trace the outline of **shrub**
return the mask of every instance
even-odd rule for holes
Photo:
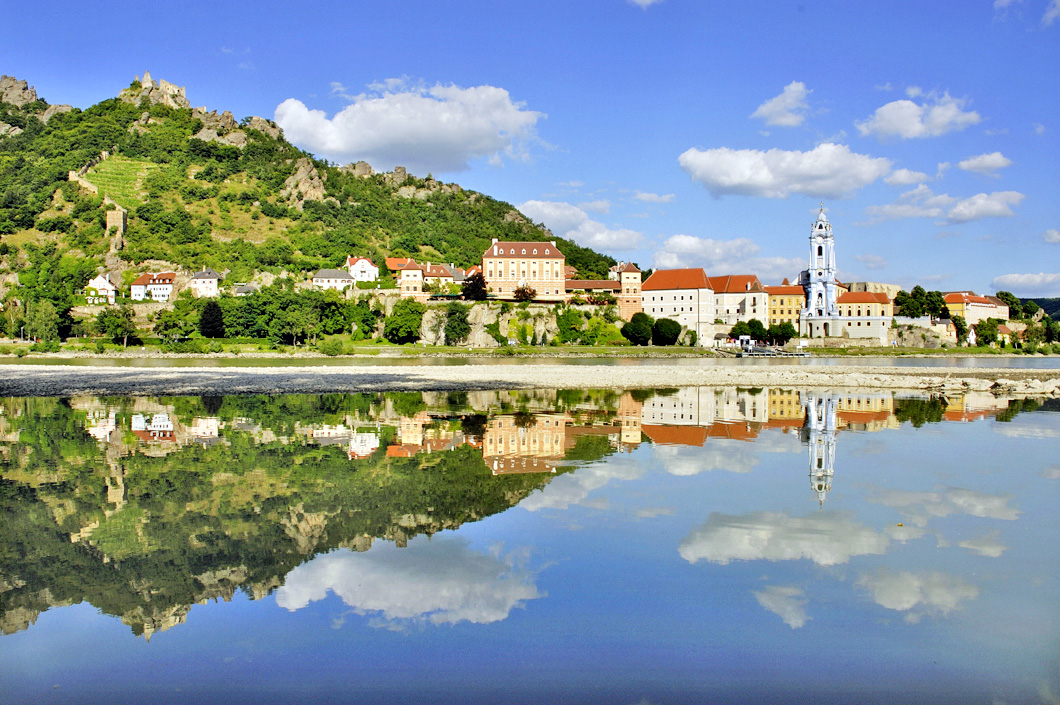
[[[669,346],[675,344],[679,337],[682,329],[681,324],[671,319],[661,318],[656,321],[652,331],[652,341],[655,346]]]
[[[395,305],[392,313],[386,320],[383,335],[390,342],[397,344],[415,343],[420,337],[420,330],[423,316],[426,311],[426,306],[411,299],[403,299]]]
[[[334,357],[343,353],[343,344],[341,340],[333,337],[326,340],[320,344],[319,348],[320,352],[330,357]]]

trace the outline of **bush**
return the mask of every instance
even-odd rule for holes
[[[338,356],[343,353],[343,343],[339,338],[334,337],[326,340],[320,344],[319,348],[320,352],[330,357]]]
[[[681,324],[671,319],[661,318],[656,321],[652,331],[652,339],[653,345],[660,346],[669,346],[676,343],[680,335],[682,328]]]
[[[391,315],[386,319],[383,335],[390,343],[400,344],[413,343],[420,339],[420,330],[423,316],[426,311],[426,306],[411,299],[402,299],[395,306]]]
[[[638,320],[629,322],[622,326],[621,333],[632,345],[646,346],[652,341],[652,329],[651,325],[646,323],[642,320]]]

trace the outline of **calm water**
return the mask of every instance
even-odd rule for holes
[[[1006,402],[984,395],[947,399],[769,389],[692,389],[656,393],[595,391],[244,397],[0,399],[0,630],[0,701],[16,703],[324,703],[329,702],[556,703],[1007,703],[1054,702],[1060,692],[1060,452],[1060,403]]]

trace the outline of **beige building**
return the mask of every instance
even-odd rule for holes
[[[708,287],[714,291],[714,301],[715,317],[722,320],[723,324],[727,329],[739,322],[756,319],[768,326],[769,302],[769,295],[756,275],[744,275],[731,275],[708,277]]]
[[[565,452],[567,417],[561,414],[533,414],[527,419],[511,415],[502,415],[492,418],[486,426],[482,446],[484,462],[494,475],[514,473],[556,473],[557,463],[563,459]]]
[[[676,321],[686,328],[696,332],[699,345],[710,345],[714,335],[714,321],[716,317],[714,292],[703,269],[688,269],[656,270],[641,286],[642,310],[653,318],[668,318]]]
[[[799,317],[801,309],[805,306],[805,290],[801,286],[785,284],[778,286],[764,286],[768,296],[768,320],[762,322],[767,326],[791,323],[797,331],[799,327]]]
[[[566,296],[565,275],[565,257],[559,250],[554,242],[502,242],[494,239],[482,258],[482,269],[489,291],[499,298],[512,298],[517,288],[528,286],[537,292],[536,301],[563,301]]]
[[[195,273],[188,282],[188,287],[196,297],[217,297],[219,294],[219,282],[221,278],[220,274],[210,268],[204,268],[203,270]]]
[[[1008,306],[995,297],[980,296],[968,291],[952,292],[944,294],[944,300],[951,316],[962,316],[969,326],[974,325],[988,318],[995,318],[1002,321],[1008,320],[1009,316]]]

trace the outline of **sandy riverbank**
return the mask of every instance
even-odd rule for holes
[[[265,393],[309,393],[537,388],[611,388],[618,389],[701,386],[877,389],[958,392],[965,391],[990,391],[1005,395],[1060,395],[1060,369],[1026,369],[911,367],[848,365],[840,367],[729,367],[655,364],[621,365],[512,365],[499,362],[494,365],[433,366],[238,367],[216,368],[199,367],[167,368],[109,367],[46,365],[0,365],[0,396],[141,395],[211,395]]]

